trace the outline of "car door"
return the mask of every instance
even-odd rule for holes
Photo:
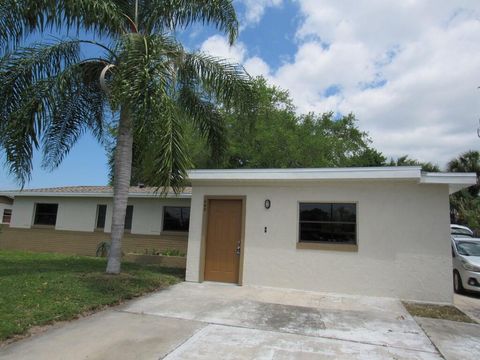
[[[456,246],[454,240],[451,240],[452,257],[452,261],[453,269],[459,271],[461,266],[461,263],[459,255],[457,251]]]

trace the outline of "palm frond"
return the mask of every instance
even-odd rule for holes
[[[143,163],[143,170],[148,184],[152,186],[156,186],[166,192],[170,186],[176,193],[180,192],[185,185],[187,174],[187,169],[192,167],[184,136],[184,123],[178,111],[177,105],[170,97],[164,97],[152,111],[151,120],[147,123],[148,128],[136,133],[137,146],[139,145],[138,136],[142,136],[145,142],[140,144]]]
[[[95,0],[2,0],[0,7],[0,47],[4,48],[17,46],[25,38],[36,31],[42,31],[48,28],[57,27],[63,27],[67,29],[78,29],[93,30],[97,35],[116,37],[126,32],[131,26],[126,12],[131,7],[128,0],[105,0],[101,1]]]
[[[146,117],[150,111],[149,106],[156,106],[150,102],[155,101],[154,93],[157,98],[160,91],[165,95],[174,81],[175,73],[172,63],[179,62],[184,53],[182,47],[173,39],[164,35],[150,35],[144,36],[140,34],[130,34],[123,37],[120,41],[116,51],[120,60],[120,64],[116,67],[114,80],[112,84],[112,96],[117,107],[121,104],[129,107],[132,112],[142,112]]]
[[[230,63],[228,61],[200,53],[187,53],[185,58],[178,71],[179,83],[192,83],[192,80],[198,86],[207,94],[226,106],[236,106],[238,107],[247,106],[254,90],[252,87],[251,79],[245,71],[242,66]]]
[[[78,42],[64,42],[50,46],[37,45],[21,49],[4,57],[0,63],[0,88],[1,128],[0,141],[5,149],[7,162],[12,173],[23,183],[28,180],[32,165],[31,158],[34,148],[38,148],[40,135],[48,122],[52,109],[51,102],[52,98],[51,94],[53,78],[66,67],[78,61],[79,57],[79,47]]]
[[[140,19],[142,27],[149,34],[156,31],[162,32],[175,29],[179,27],[185,28],[195,22],[200,22],[203,24],[209,24],[214,26],[219,30],[228,34],[231,45],[238,35],[238,21],[236,15],[235,9],[231,0],[153,0],[143,2],[140,11]]]
[[[227,133],[224,119],[221,114],[213,103],[204,99],[190,87],[182,87],[180,91],[179,91],[178,102],[180,108],[185,114],[187,118],[192,119],[200,133],[206,140],[211,152],[212,157],[214,161],[219,161],[226,149],[227,145]]]
[[[102,143],[103,139],[106,97],[100,86],[99,80],[99,74],[105,66],[105,62],[95,61],[79,63],[73,66],[58,77],[57,82],[54,86],[58,86],[59,81],[64,83],[60,85],[62,90],[57,96],[52,111],[50,122],[42,139],[44,156],[42,166],[50,171],[58,166],[84,132],[88,130]]]
[[[25,48],[20,48],[4,57],[0,63],[0,125],[0,142],[6,153],[6,159],[11,173],[15,175],[23,185],[29,178],[32,167],[31,157],[35,148],[39,149],[39,143],[43,141],[45,158],[44,165],[50,168],[57,166],[84,130],[89,128],[99,139],[102,135],[104,98],[98,84],[94,82],[94,74],[99,72],[104,63],[90,64],[80,62],[79,50],[79,41],[74,40],[45,45],[38,44]]]

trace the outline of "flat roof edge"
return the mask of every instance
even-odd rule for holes
[[[191,181],[228,180],[236,181],[247,180],[320,180],[338,180],[347,179],[351,180],[358,179],[420,179],[421,175],[421,167],[415,166],[409,167],[383,167],[351,168],[330,168],[286,169],[235,169],[201,170],[193,170],[189,171],[188,176]]]
[[[442,184],[461,184],[470,186],[477,184],[477,177],[476,173],[422,173],[421,179],[421,183],[428,183],[435,184],[433,183]]]

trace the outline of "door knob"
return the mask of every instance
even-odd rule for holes
[[[241,251],[240,241],[237,242],[236,252],[235,250],[236,254],[236,255],[240,255]]]

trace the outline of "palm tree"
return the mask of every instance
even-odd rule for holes
[[[389,164],[388,162],[388,166],[421,166],[422,170],[422,171],[429,172],[439,172],[440,170],[439,166],[430,162],[421,162],[417,160],[413,159],[412,159],[407,155],[405,155],[400,157],[395,160],[392,157]]]
[[[474,230],[479,231],[479,219],[478,215],[480,212],[480,200],[478,196],[480,189],[480,152],[471,150],[464,153],[450,161],[447,165],[448,171],[455,172],[473,172],[477,174],[477,184],[472,186],[465,190],[460,191],[450,196],[450,214],[451,222],[464,224],[469,226]]]
[[[43,165],[50,169],[57,167],[81,135],[88,130],[102,142],[110,119],[109,114],[114,114],[115,139],[114,199],[110,251],[106,272],[116,274],[121,271],[121,247],[131,174],[132,148],[134,141],[141,150],[144,139],[149,144],[148,161],[156,185],[178,191],[183,187],[190,162],[182,129],[186,121],[192,121],[210,145],[213,155],[217,155],[225,148],[225,129],[217,104],[227,108],[244,104],[251,90],[250,80],[242,67],[199,53],[191,53],[185,50],[175,38],[175,30],[186,27],[195,22],[214,25],[217,29],[227,34],[231,44],[236,39],[238,26],[235,11],[231,0],[3,0],[0,5],[0,45],[3,49],[0,65],[0,145],[5,151],[9,171],[18,178],[22,186],[30,179],[33,150],[41,147],[43,151]],[[31,35],[52,28],[74,30],[74,37],[59,39],[52,42],[21,46],[22,42]],[[99,49],[99,56],[87,58],[80,54],[86,43]],[[84,33],[94,33],[96,41],[78,37]]]
[[[447,165],[448,171],[455,172],[473,172],[477,174],[477,184],[472,186],[468,188],[468,190],[472,196],[478,196],[480,189],[480,152],[476,151],[470,150],[451,160]]]

